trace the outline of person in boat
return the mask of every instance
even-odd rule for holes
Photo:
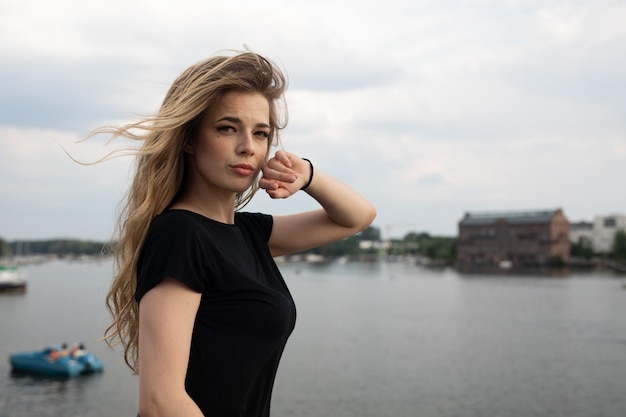
[[[285,344],[295,325],[295,305],[273,257],[296,253],[351,236],[369,227],[376,215],[375,208],[351,187],[314,166],[309,160],[284,150],[273,151],[286,124],[284,101],[286,78],[273,62],[254,52],[242,51],[213,56],[189,67],[173,82],[157,114],[124,126],[94,130],[93,135],[105,133],[142,141],[136,152],[136,169],[118,222],[115,273],[106,301],[113,320],[104,337],[110,345],[123,343],[125,362],[138,376],[140,417],[269,416],[271,394],[277,369]],[[287,215],[273,215],[241,211],[260,188],[274,199],[282,199],[304,192],[319,203],[320,209]]]
[[[83,356],[87,353],[85,349],[85,347],[83,343],[80,343],[73,345],[71,350],[70,351],[70,355],[73,359],[77,359]]]
[[[52,362],[56,361],[61,358],[66,356],[69,354],[68,347],[67,343],[62,343],[60,349],[55,348],[57,347],[52,347],[49,352],[47,358],[48,360]]]

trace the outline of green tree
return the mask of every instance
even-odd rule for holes
[[[582,236],[580,236],[577,242],[571,242],[570,252],[573,257],[589,259],[593,257],[593,252],[591,240]]]
[[[626,261],[626,231],[620,230],[615,233],[614,239],[612,255],[614,260],[619,261]]]
[[[380,241],[381,239],[380,229],[376,227],[372,226],[371,226],[366,229],[360,233],[359,232],[358,236],[360,240],[369,241]]]
[[[11,242],[11,252],[14,254],[21,254],[26,255],[30,254],[37,255],[45,255],[52,254],[60,256],[77,255],[97,255],[102,254],[105,243],[101,242],[82,241],[73,239],[58,239],[54,240],[34,241],[17,241]]]
[[[0,238],[0,259],[7,257],[11,254],[10,247],[8,243],[4,239]]]
[[[337,241],[330,243],[306,252],[304,253],[314,253],[322,255],[328,257],[338,257],[346,255],[351,256],[358,255],[360,252],[359,245],[361,240],[356,236],[350,236],[350,237]]]
[[[406,235],[402,241],[394,244],[394,254],[399,253],[409,255],[419,255],[427,257],[431,259],[452,262],[455,256],[456,239],[451,237],[432,236],[427,233],[421,233],[411,232]]]

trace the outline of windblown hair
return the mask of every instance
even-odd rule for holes
[[[134,373],[138,373],[138,304],[135,300],[137,261],[149,227],[154,218],[170,206],[181,192],[185,181],[188,163],[183,150],[184,145],[195,138],[199,124],[209,108],[227,92],[236,91],[260,93],[268,100],[270,107],[270,135],[267,146],[279,145],[279,131],[285,127],[287,122],[287,112],[284,101],[286,78],[275,64],[256,53],[245,51],[210,58],[192,65],[174,81],[157,113],[121,127],[103,127],[95,130],[89,135],[108,134],[113,139],[123,137],[142,142],[142,145],[132,150],[135,155],[135,175],[122,206],[115,230],[117,241],[114,251],[114,277],[106,298],[106,306],[112,317],[112,322],[105,331],[104,339],[110,347],[122,343],[124,350],[124,360]],[[248,203],[259,187],[256,180],[250,188],[236,197],[236,210]]]

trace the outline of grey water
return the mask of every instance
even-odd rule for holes
[[[606,272],[572,273],[565,276],[483,275],[463,275],[451,269],[426,269],[407,262],[379,262],[375,263],[289,264],[280,266],[298,307],[298,323],[286,349],[277,378],[272,409],[274,417],[533,417],[619,417],[626,416],[626,278]],[[98,340],[108,322],[104,299],[112,269],[111,260],[96,262],[54,261],[22,268],[30,285],[24,295],[0,295],[0,417],[38,416],[73,417],[135,416],[137,393],[136,378],[125,368],[119,349],[111,350]],[[104,373],[70,379],[53,379],[11,374],[8,355],[66,341],[70,343],[81,341],[106,364]]]

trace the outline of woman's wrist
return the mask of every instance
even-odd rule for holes
[[[305,158],[301,158],[302,160],[307,161],[310,167],[310,173],[309,178],[307,182],[300,190],[306,190],[310,185],[313,179],[314,173],[314,168],[312,163],[309,159]]]

